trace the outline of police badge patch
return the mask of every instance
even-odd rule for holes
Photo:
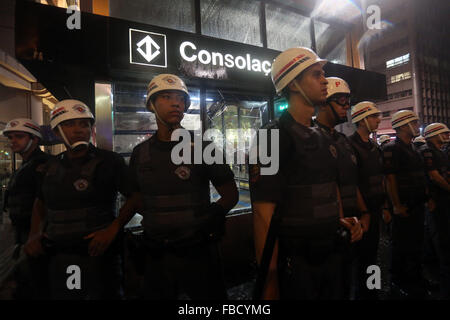
[[[188,167],[184,166],[179,166],[175,171],[175,173],[180,179],[185,180],[189,179],[190,175],[190,169]]]
[[[337,159],[337,152],[336,148],[332,145],[330,145],[329,150],[335,159],[336,157]]]
[[[351,157],[352,162],[355,164],[357,164],[357,160],[355,156],[355,155],[352,154]]]
[[[82,178],[77,180],[76,180],[73,185],[77,191],[83,191],[87,189],[89,184],[87,180]]]

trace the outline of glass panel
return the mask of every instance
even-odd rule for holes
[[[302,46],[311,47],[310,26],[310,18],[306,17],[271,4],[266,4],[266,23],[268,48],[282,51],[289,48]]]
[[[113,130],[114,134],[113,141],[113,150],[124,155],[130,154],[135,146],[151,136],[157,129],[156,117],[154,113],[147,111],[145,106],[146,94],[146,84],[116,83],[113,87]],[[185,114],[181,123],[187,130],[201,130],[201,124],[199,102],[199,89],[189,88],[191,100],[191,105]]]
[[[314,24],[315,34],[317,53],[320,57],[328,60],[331,62],[346,65],[346,44],[345,31],[339,28],[334,27],[326,23],[314,19]]]
[[[12,173],[12,154],[11,150],[8,146],[8,141],[5,136],[1,135],[0,138],[0,208],[3,208],[4,194],[10,177]],[[0,122],[0,131],[4,130],[6,124]],[[0,215],[1,218],[1,212]]]
[[[182,31],[195,32],[195,21],[194,0],[154,0],[150,1],[146,0],[135,0],[131,1],[115,0],[109,0],[110,16],[127,20],[139,22],[152,25],[159,26]]]
[[[247,166],[243,162],[243,158],[240,158],[248,152],[252,136],[262,125],[262,120],[267,112],[267,101],[262,100],[258,101],[244,100],[249,97],[238,97],[234,95],[225,96],[212,92],[207,92],[207,106],[208,128],[216,129],[220,131],[214,138],[215,143],[223,145],[227,161],[234,173],[236,182],[239,192],[239,202],[232,211],[249,210],[251,205],[250,201]],[[218,200],[219,196],[215,188],[211,185],[211,197],[212,201]]]
[[[259,2],[252,0],[240,1],[242,0],[201,0],[201,9],[202,33],[209,36],[254,45],[261,46],[259,15]]]

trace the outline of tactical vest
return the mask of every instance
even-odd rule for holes
[[[356,141],[357,137],[351,137],[351,142],[359,157],[359,187],[362,195],[369,210],[379,210],[383,205],[386,195],[383,186],[383,179],[384,181],[382,158],[381,152],[377,146],[373,143],[371,143],[371,148],[369,149],[361,145]],[[358,133],[355,133],[356,136]]]
[[[339,207],[337,197],[336,177],[337,173],[336,160],[337,155],[336,148],[321,132],[319,128],[307,128],[292,121],[285,126],[290,140],[290,153],[286,164],[280,167],[287,180],[286,192],[281,205],[281,215],[279,231],[279,235],[282,240],[299,238],[312,239],[322,238],[333,239],[338,228],[339,214]]]
[[[439,150],[433,145],[427,143],[420,148],[421,153],[424,157],[424,161],[427,161],[427,153],[429,153],[428,156],[432,156],[434,164],[436,168],[439,173],[444,179],[448,181],[450,177],[449,178],[448,172],[449,170],[448,165],[448,160],[443,150]],[[438,194],[446,195],[449,193],[443,190],[429,179],[427,176],[427,180],[430,187],[430,190],[433,195]]]
[[[322,133],[333,143],[336,145],[337,149],[338,183],[342,204],[344,217],[359,216],[357,201],[358,173],[357,160],[355,153],[348,139],[345,135],[335,131],[334,135],[325,128],[321,128]]]
[[[39,152],[38,155],[32,158],[21,166],[12,176],[7,187],[7,205],[11,221],[16,225],[30,226],[32,210],[36,194],[36,184],[19,185],[18,180],[24,175],[29,175],[36,174],[35,170],[37,166],[48,161],[49,155]]]
[[[80,168],[67,168],[62,164],[60,159],[56,159],[48,163],[48,169],[43,182],[42,189],[47,209],[47,221],[46,232],[51,240],[58,242],[76,242],[82,240],[83,237],[93,232],[107,227],[114,219],[113,203],[102,203],[98,201],[99,197],[97,188],[102,186],[94,186],[94,180],[96,168],[104,159],[89,153],[91,159]],[[76,209],[59,209],[64,207],[64,198],[69,198],[73,201],[87,206]],[[75,170],[75,178],[70,178],[68,183],[66,180],[69,171],[74,172],[71,170]]]
[[[419,203],[423,203],[426,197],[425,190],[426,183],[424,167],[421,157],[417,151],[413,148],[409,148],[402,143],[395,141],[390,143],[387,147],[392,144],[400,151],[403,153],[400,164],[399,170],[395,173],[397,182],[399,196],[401,202],[409,204]],[[407,154],[407,158],[403,156]]]
[[[171,162],[171,148],[166,150],[156,147],[157,139],[155,134],[148,140],[139,145],[135,150],[137,163],[137,178],[144,205],[142,223],[147,241],[154,243],[174,244],[197,237],[212,218],[206,210],[210,203],[209,182],[201,178],[199,170],[200,165],[184,164],[176,165]],[[174,193],[163,193],[159,190],[161,186],[173,186]]]

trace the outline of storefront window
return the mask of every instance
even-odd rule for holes
[[[268,48],[283,51],[289,48],[302,46],[311,47],[310,26],[310,18],[301,15],[276,6],[271,4],[266,4],[266,18],[267,40]]]
[[[316,41],[317,54],[322,58],[326,59],[331,62],[346,65],[346,44],[345,31],[339,28],[333,27],[326,23],[320,21],[314,20],[315,37]]]
[[[251,206],[249,190],[249,177],[245,160],[245,156],[248,152],[253,134],[261,127],[264,114],[268,112],[267,107],[267,101],[261,98],[253,97],[256,100],[246,100],[250,98],[248,97],[233,95],[225,95],[222,93],[212,91],[207,93],[207,115],[208,129],[217,129],[219,132],[213,138],[215,143],[223,146],[224,154],[235,176],[235,181],[239,191],[239,203],[234,207],[233,212],[237,212],[249,210]],[[220,197],[213,186],[211,186],[211,197],[212,201],[216,201]]]
[[[191,32],[195,32],[195,21],[194,0],[154,0],[150,1],[146,0],[135,0],[131,1],[115,0],[109,0],[110,16],[132,21],[183,31]]]
[[[242,1],[240,0],[201,0],[201,8],[202,34],[214,37],[253,45],[262,46],[260,35],[259,8],[259,1],[251,0]]]

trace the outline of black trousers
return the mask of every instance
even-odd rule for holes
[[[402,217],[398,215],[393,215],[392,236],[392,264],[391,269],[392,277],[392,281],[402,289],[408,293],[408,297],[421,299],[424,298],[425,290],[425,285],[422,273],[422,263],[424,235],[424,203],[416,203],[418,204],[408,206],[408,217]]]
[[[145,299],[157,300],[164,299],[178,299],[181,293],[187,294],[191,300],[225,300],[227,297],[220,254],[217,242],[209,242],[181,248],[147,248],[146,253],[144,283],[144,295]]]
[[[450,207],[449,209],[450,199],[447,195],[441,195],[436,201],[436,209],[431,214],[436,230],[435,245],[439,262],[440,288],[441,298],[446,299],[450,299]]]
[[[377,265],[377,257],[380,234],[380,221],[381,209],[368,209],[371,214],[371,219],[369,229],[363,236],[363,237],[360,241],[356,243],[356,258],[355,265],[356,269],[355,290],[356,288],[355,298],[359,300],[372,300],[377,299],[378,291],[377,289],[368,289],[367,284],[367,280],[369,276],[367,273],[367,268],[372,265]]]
[[[116,239],[104,254],[100,256],[92,257],[88,255],[86,242],[79,246],[75,246],[67,248],[59,248],[55,247],[47,250],[47,254],[40,259],[46,259],[46,262],[40,261],[40,265],[46,264],[48,266],[47,281],[48,288],[41,288],[48,291],[48,295],[49,299],[58,300],[78,300],[123,299],[123,286],[122,255],[120,249],[120,242]]]
[[[308,243],[294,249],[284,247],[280,240],[280,246],[278,262],[278,273],[280,296],[281,299],[310,300],[341,300],[346,299],[347,290],[349,286],[349,280],[347,267],[349,254],[348,249],[344,243],[335,243],[331,249],[321,246],[316,247],[314,244]]]

